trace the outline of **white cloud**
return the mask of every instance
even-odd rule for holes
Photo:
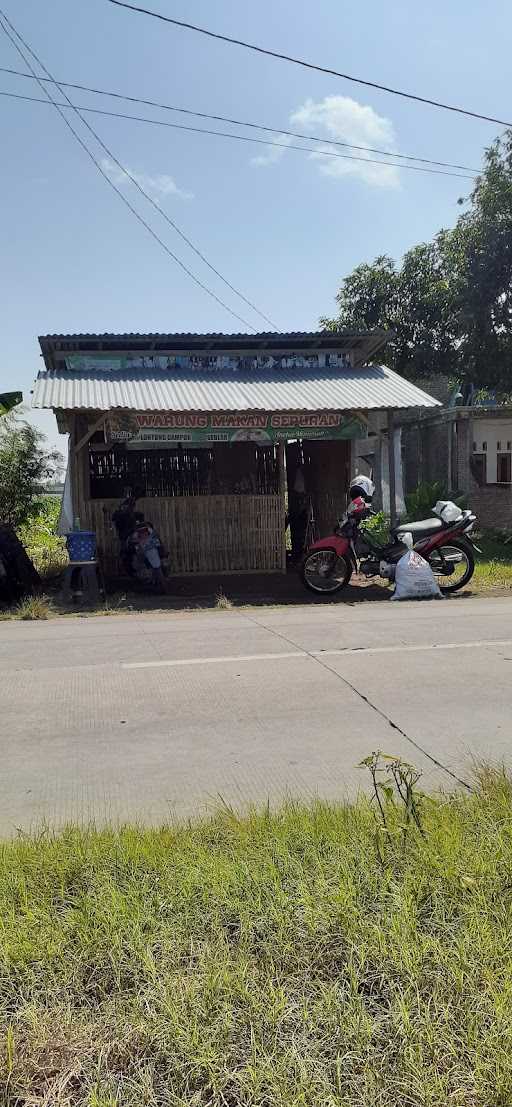
[[[286,152],[286,148],[292,141],[291,137],[284,135],[279,135],[275,141],[281,144],[280,146],[268,144],[266,153],[251,158],[251,165],[258,167],[264,167],[273,165],[281,161]]]
[[[379,148],[392,152],[396,150],[396,138],[391,120],[378,115],[370,106],[361,104],[349,97],[330,96],[318,102],[309,99],[290,115],[290,123],[295,129],[327,139],[332,139],[364,148],[358,150],[347,148],[346,154],[362,160],[352,160],[329,156],[328,153],[345,154],[344,149],[331,146],[313,148],[309,157],[323,175],[336,178],[355,177],[374,187],[396,188],[401,185],[397,166],[373,163],[380,156],[365,151],[365,147]],[[285,153],[284,149],[269,147],[269,156],[252,159],[252,164],[271,165],[280,160]],[[291,143],[293,139],[289,138],[285,142]]]
[[[154,176],[144,173],[139,173],[126,166],[128,174],[158,203],[159,197],[173,195],[186,200],[193,199],[194,193],[179,188],[172,176],[165,174],[158,174]],[[124,172],[108,158],[104,158],[101,163],[104,171],[117,186],[125,186],[130,183],[128,178]]]

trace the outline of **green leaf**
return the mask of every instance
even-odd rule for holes
[[[381,791],[384,795],[387,802],[392,802],[394,794],[393,787],[386,783],[378,783],[377,786]]]
[[[22,403],[23,397],[21,392],[12,392],[8,393],[0,393],[0,416],[6,414],[16,406]]]

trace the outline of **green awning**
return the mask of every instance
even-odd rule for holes
[[[21,392],[11,392],[7,393],[0,393],[0,416],[8,413],[9,411],[22,402],[23,396]]]

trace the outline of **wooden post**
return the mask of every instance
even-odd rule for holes
[[[286,478],[285,455],[285,443],[280,441],[277,446],[279,490],[279,494],[281,505],[281,512],[283,521],[282,546],[282,572],[286,574],[287,568],[286,535]]]
[[[72,509],[72,526],[74,526],[74,521],[78,513],[79,507],[78,482],[78,468],[75,447],[77,440],[77,417],[73,412],[68,415],[69,436],[68,447],[68,461],[70,481],[70,486]]]
[[[77,473],[78,497],[78,513],[81,519],[81,525],[83,529],[87,528],[89,525],[88,515],[89,511],[90,487],[89,458],[89,451],[86,443],[75,454],[75,464]]]
[[[452,455],[453,433],[453,425],[451,417],[449,415],[447,425],[447,491],[449,495],[452,491],[453,478],[452,465]]]
[[[389,487],[390,509],[391,527],[395,526],[397,521],[396,498],[396,476],[395,453],[395,431],[394,410],[388,410],[388,453]]]

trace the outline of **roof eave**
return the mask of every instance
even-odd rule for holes
[[[106,351],[113,353],[128,353],[143,350],[165,352],[197,352],[201,350],[224,349],[241,353],[265,349],[288,350],[337,349],[353,350],[355,367],[365,363],[394,336],[392,332],[388,332],[381,329],[369,331],[344,329],[338,331],[294,332],[263,332],[256,334],[127,334],[53,335],[39,336],[39,344],[47,369],[57,369],[57,355],[81,352],[90,353]]]

